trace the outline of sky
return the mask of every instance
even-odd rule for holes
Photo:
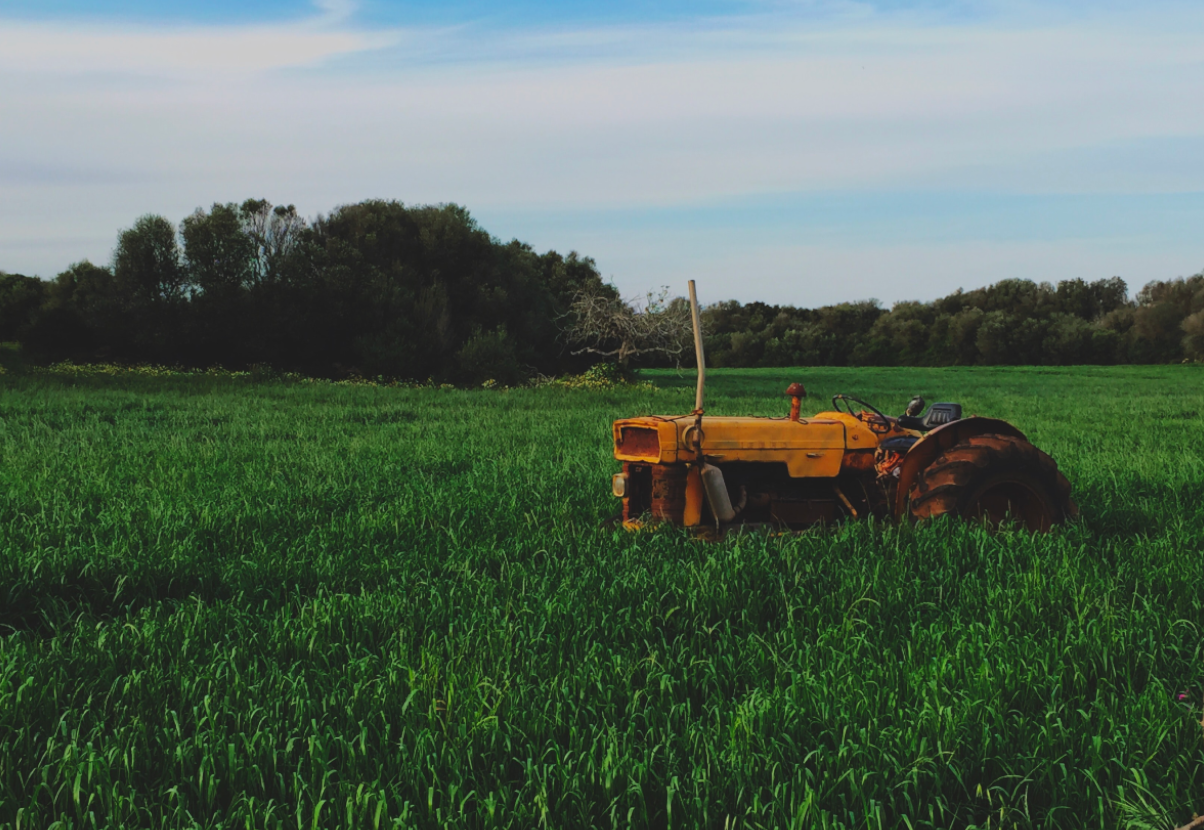
[[[0,270],[49,278],[83,258],[108,264],[118,231],[150,212],[178,222],[197,208],[254,197],[295,205],[307,217],[368,198],[463,205],[494,237],[593,257],[603,275],[629,297],[696,278],[703,303],[731,299],[811,306],[854,300],[925,300],[1011,278],[1042,280],[1124,278],[1133,292],[1150,280],[1192,275],[1204,268],[1204,4],[1195,0],[999,2],[988,0],[617,0],[609,1],[177,0],[0,0]]]

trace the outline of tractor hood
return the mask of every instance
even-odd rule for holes
[[[842,413],[826,412],[812,418],[793,421],[786,418],[703,416],[702,421],[702,452],[711,462],[721,464],[737,461],[785,463],[792,477],[835,477],[840,471],[845,450],[874,450],[878,438],[857,419]],[[621,461],[667,464],[695,461],[695,417],[691,415],[676,416],[646,416],[615,421],[613,425],[614,457]]]

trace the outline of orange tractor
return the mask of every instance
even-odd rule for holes
[[[832,398],[833,409],[807,418],[800,417],[800,404],[807,391],[796,382],[785,391],[792,400],[790,415],[781,418],[704,416],[703,403],[705,372],[694,283],[689,284],[699,371],[695,410],[688,415],[636,417],[613,423],[614,457],[623,463],[622,472],[612,476],[612,492],[623,501],[623,523],[631,529],[650,521],[692,527],[721,529],[738,524],[760,524],[796,529],[842,519],[867,517],[924,519],[949,514],[994,525],[1010,520],[1039,533],[1078,514],[1067,480],[1051,457],[1031,444],[1020,430],[1000,419],[964,416],[958,403],[934,403],[924,412],[924,400],[914,397],[903,416],[890,417],[864,401],[839,393]]]

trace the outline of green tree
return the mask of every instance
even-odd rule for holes
[[[1195,289],[1191,296],[1189,308],[1190,313],[1181,323],[1181,327],[1184,333],[1182,344],[1186,358],[1196,361],[1204,361],[1204,272],[1192,278],[1191,287]]]
[[[408,377],[471,380],[480,373],[467,367],[468,355],[484,353],[469,341],[486,342],[502,333],[521,371],[555,371],[560,361],[557,323],[563,307],[557,297],[575,283],[600,283],[592,261],[571,255],[564,259],[551,252],[541,257],[518,240],[503,244],[484,231],[464,208],[456,205],[406,206],[398,202],[372,201],[340,207],[305,231],[296,258],[305,267],[288,270],[284,291],[303,307],[309,336],[306,349],[319,348],[326,359],[369,372]]]
[[[20,339],[33,323],[40,308],[44,302],[46,291],[46,283],[38,278],[0,272],[0,341],[14,341]]]
[[[1182,344],[1186,357],[1194,361],[1204,361],[1204,309],[1185,318],[1181,324],[1184,335]]]
[[[154,306],[176,303],[184,299],[185,276],[174,226],[165,217],[147,214],[136,220],[133,227],[120,232],[114,256],[113,272],[115,279],[115,289],[126,304],[131,307]]]
[[[1204,287],[1204,273],[1190,278],[1150,282],[1138,292],[1131,333],[1131,354],[1140,362],[1163,362],[1180,360],[1183,356],[1183,325],[1185,320],[1194,313],[1193,301],[1198,291]]]
[[[1090,287],[1095,296],[1098,309],[1098,316],[1104,315],[1129,304],[1126,284],[1124,280],[1119,277],[1114,277],[1093,282]]]
[[[983,324],[986,313],[979,307],[969,307],[962,310],[953,315],[949,323],[949,337],[951,350],[956,356],[956,363],[960,365],[973,365],[979,361],[980,353],[978,343],[979,330]]]
[[[502,325],[491,331],[475,330],[457,353],[458,373],[461,378],[479,382],[490,380],[505,384],[519,382],[523,377],[523,368],[519,362],[517,345]]]
[[[263,330],[253,319],[253,304],[251,292],[259,283],[260,256],[257,243],[248,232],[243,209],[232,203],[224,204],[214,203],[209,211],[198,209],[180,223],[180,230],[190,300],[181,341],[180,355],[189,362],[202,364],[243,365],[258,358],[256,347],[251,343]]]
[[[1098,330],[1083,317],[1068,313],[1058,313],[1052,317],[1041,347],[1041,362],[1050,365],[1073,365],[1091,362],[1094,355],[1093,344],[1093,333]]]
[[[1013,355],[1011,341],[1012,321],[1002,309],[984,313],[975,338],[975,345],[982,362],[991,365],[1011,363]]]
[[[86,259],[72,265],[58,275],[47,287],[46,304],[47,309],[70,309],[78,312],[92,325],[103,325],[117,309],[116,287],[114,275],[110,269],[95,265]]]
[[[53,359],[93,356],[98,348],[120,334],[122,312],[118,304],[111,271],[85,260],[71,266],[46,285],[44,301],[35,321],[21,340],[31,351]]]
[[[208,212],[198,209],[181,222],[180,229],[188,284],[198,289],[202,295],[226,298],[248,289],[255,280],[257,260],[256,242],[246,233],[240,209],[232,203],[223,205],[215,203]]]
[[[105,347],[118,357],[129,360],[175,362],[179,359],[178,345],[187,332],[184,326],[186,272],[182,265],[175,227],[163,216],[145,215],[119,234],[113,260],[113,299],[118,311],[106,327]]]

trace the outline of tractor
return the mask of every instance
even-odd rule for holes
[[[807,418],[799,416],[806,387],[794,382],[784,392],[792,400],[789,414],[779,418],[705,416],[704,405],[705,366],[694,281],[689,284],[698,372],[695,408],[689,415],[631,417],[613,422],[614,456],[623,469],[612,477],[612,493],[623,501],[622,522],[629,530],[660,522],[718,533],[739,525],[760,525],[792,530],[864,517],[923,520],[946,514],[995,526],[1011,521],[1037,533],[1078,515],[1069,483],[1050,456],[1033,445],[1020,430],[1003,420],[965,415],[960,404],[943,402],[926,407],[922,398],[913,398],[903,414],[893,418],[866,402],[842,393],[832,397],[832,409]]]

